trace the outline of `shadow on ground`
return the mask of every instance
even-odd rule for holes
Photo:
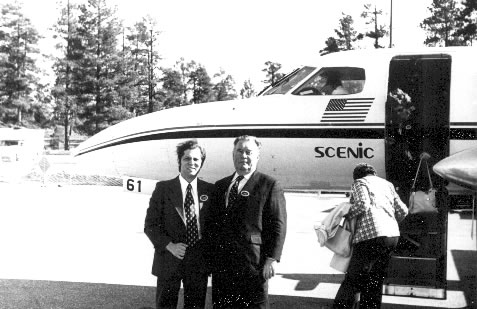
[[[77,309],[96,308],[107,309],[111,308],[120,309],[148,309],[155,308],[154,302],[155,292],[155,287],[149,287],[105,284],[47,281],[25,280],[0,280],[0,308],[5,309],[34,308],[45,309],[54,308]]]
[[[297,285],[295,286],[295,290],[300,291],[306,291],[313,290],[321,283],[331,283],[340,284],[344,278],[344,274],[281,274],[284,279],[289,279],[293,280],[298,281]]]
[[[31,308],[48,309],[53,308],[66,309],[154,309],[155,287],[133,286],[108,284],[26,280],[0,280],[0,308],[5,309]],[[332,307],[333,299],[310,297],[301,297],[282,295],[270,295],[271,309],[326,309]],[[338,283],[342,281],[343,275],[318,274],[284,274],[285,278],[299,281],[294,290],[313,290],[321,283]],[[468,286],[465,291],[468,303],[472,304],[471,300],[475,299],[475,276],[469,275],[462,284]],[[415,308],[415,306],[391,304],[383,304],[381,309],[408,309]],[[457,282],[449,282],[449,289],[457,288]],[[210,288],[209,288],[206,308],[210,308]],[[183,308],[182,297],[180,297],[178,308]],[[467,258],[458,255],[462,253],[456,253],[457,258]],[[419,309],[429,309],[433,307],[419,307]],[[473,270],[475,275],[475,264]]]
[[[5,309],[33,308],[46,309],[54,308],[77,309],[154,309],[155,287],[149,287],[91,283],[60,282],[52,281],[18,280],[0,280],[0,308]],[[297,297],[277,295],[270,295],[271,308],[278,309],[294,309],[292,308],[308,309],[331,308],[332,300],[306,297]],[[208,302],[206,308],[211,308],[210,303],[210,288],[209,288]],[[182,297],[180,297],[178,308],[183,308]],[[310,278],[313,275],[305,275]]]
[[[476,281],[477,265],[468,262],[477,260],[477,251],[471,251],[453,250],[452,253],[458,269],[460,281],[447,281],[447,290],[463,291],[468,305],[466,308],[477,308],[476,299],[477,295]],[[310,298],[275,295],[270,295],[270,301],[273,308],[285,309],[300,308],[332,308],[333,299]],[[316,289],[320,283],[329,283],[340,284],[344,278],[344,274],[282,274],[282,278],[297,281],[295,288],[296,291],[310,291]],[[389,304],[383,303],[381,309],[406,309],[415,308],[417,306],[400,304]],[[434,307],[419,306],[419,309],[429,309]]]

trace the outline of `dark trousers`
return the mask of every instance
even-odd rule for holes
[[[359,309],[376,308],[380,308],[382,300],[382,286],[391,255],[397,244],[399,237],[379,237],[373,239],[364,241],[354,244],[353,253],[348,270],[335,298],[333,308],[352,308],[355,301],[355,297],[356,293],[360,293]]]
[[[184,290],[184,309],[194,309],[205,308],[205,304],[207,291],[208,274],[204,269],[204,265],[197,265],[195,262],[194,256],[186,253],[185,257],[175,272],[167,281],[161,280],[157,280],[156,301],[156,309],[176,309],[177,307],[180,288],[182,282]]]
[[[217,272],[212,274],[212,293],[213,309],[266,309],[270,308],[268,296],[268,282],[262,277],[261,273],[256,275],[246,274],[239,272],[229,271],[231,272]]]

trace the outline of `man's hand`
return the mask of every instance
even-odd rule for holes
[[[174,243],[170,242],[166,247],[166,249],[179,259],[183,260],[186,251],[187,245],[183,243]]]
[[[275,267],[277,262],[273,259],[269,258],[267,258],[265,263],[264,266],[262,274],[265,279],[267,280],[271,278],[275,275]]]

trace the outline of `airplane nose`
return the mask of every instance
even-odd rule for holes
[[[444,159],[435,164],[433,168],[434,172],[447,180],[455,183],[470,189],[477,190],[477,147],[459,152]]]

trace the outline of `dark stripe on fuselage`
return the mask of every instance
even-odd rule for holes
[[[86,149],[76,155],[81,155],[90,152],[110,147],[131,143],[158,140],[172,139],[203,138],[234,138],[240,135],[252,135],[264,138],[318,138],[379,139],[384,139],[384,129],[362,128],[363,129],[351,128],[297,128],[252,128],[248,126],[233,128],[225,128],[213,127],[208,129],[198,130],[192,130],[190,129],[181,131],[149,133],[141,136],[134,136],[106,144]]]
[[[293,128],[293,125],[287,125],[287,128],[273,127],[264,127],[260,128],[260,125],[245,125],[237,127],[217,126],[199,130],[192,127],[184,128],[173,128],[179,131],[167,132],[160,130],[152,131],[126,136],[120,140],[115,141],[92,147],[83,151],[77,155],[85,154],[94,151],[115,146],[132,143],[149,141],[170,139],[205,138],[234,138],[240,135],[252,135],[264,138],[329,138],[352,139],[384,139],[385,135],[384,128],[355,128],[358,126],[371,126],[380,124],[354,124],[339,124],[342,126],[353,126],[353,128],[326,128],[332,124],[327,125],[321,124],[321,126],[314,128]],[[477,136],[477,129],[456,129],[450,129],[450,139],[455,140],[475,140]]]

